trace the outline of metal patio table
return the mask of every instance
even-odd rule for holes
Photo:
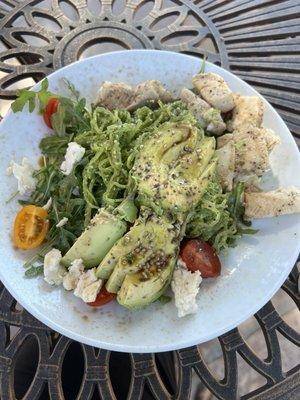
[[[4,102],[14,99],[16,83],[28,78],[31,85],[53,71],[76,60],[101,52],[137,48],[152,48],[176,51],[201,57],[207,54],[208,60],[231,71],[252,85],[273,104],[288,125],[296,140],[300,144],[300,34],[300,0],[194,0],[66,0],[62,1],[20,0],[0,0],[0,100]],[[265,338],[268,354],[267,359],[261,359],[249,346],[237,328],[218,338],[223,352],[226,376],[221,380],[212,374],[205,363],[198,346],[160,354],[123,354],[100,350],[75,342],[52,331],[19,306],[6,289],[0,286],[0,396],[2,400],[19,399],[126,399],[179,399],[186,400],[190,398],[192,373],[218,398],[227,400],[242,399],[300,399],[300,364],[287,372],[283,372],[280,348],[277,332],[296,345],[300,347],[300,335],[281,318],[270,301],[255,315]],[[237,391],[238,375],[237,358],[238,354],[265,379],[267,383],[255,391],[239,397]],[[299,307],[298,271],[295,266],[282,288]],[[10,330],[17,327],[17,334],[10,340]],[[16,388],[16,374],[19,374],[19,382]]]

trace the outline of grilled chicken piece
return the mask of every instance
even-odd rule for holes
[[[246,126],[261,127],[263,118],[263,114],[264,110],[263,101],[260,97],[256,96],[248,96],[234,95],[235,107],[232,113],[232,118],[227,123],[227,130],[231,132],[231,131],[238,130]]]
[[[223,146],[224,147],[219,148],[216,152],[218,156],[217,171],[223,189],[228,191],[232,190],[235,167],[235,146],[233,141],[230,141]]]
[[[214,108],[218,109],[222,112],[227,112],[233,109],[235,105],[233,94],[226,83],[224,79],[220,76],[213,73],[196,74],[192,79],[193,84],[199,92],[201,96],[205,100]]]
[[[269,153],[273,150],[276,145],[280,143],[280,138],[276,135],[272,129],[264,128],[260,128],[260,134],[264,137]]]
[[[206,123],[203,117],[203,116],[211,107],[208,103],[195,94],[190,90],[186,88],[183,88],[180,94],[180,97],[183,103],[185,103],[187,107],[199,121],[204,127],[206,127]]]
[[[136,86],[133,100],[127,108],[129,110],[133,110],[139,107],[141,107],[150,103],[156,103],[160,100],[165,103],[169,102],[173,100],[171,93],[165,89],[161,83],[157,80],[147,80]]]
[[[119,109],[126,109],[133,102],[135,94],[134,90],[131,86],[124,83],[113,83],[107,81],[102,84],[98,92],[95,104],[106,108],[110,110]]]
[[[268,169],[269,163],[269,153],[266,141],[263,136],[259,134],[255,134],[251,130],[251,133],[246,129],[239,131],[234,133],[234,141],[236,149],[236,166],[235,171],[239,174],[249,174],[253,173],[260,176]]]
[[[239,174],[255,174],[260,176],[268,169],[269,163],[269,155],[276,144],[280,142],[279,138],[270,130],[265,128],[246,127],[244,128],[233,132],[233,138],[236,148],[236,172]]]
[[[181,92],[180,96],[182,101],[197,119],[204,128],[208,131],[214,134],[219,135],[223,133],[226,128],[226,125],[223,121],[219,110],[214,109],[205,101],[198,96],[194,94],[191,90],[184,88]]]
[[[134,87],[131,86],[124,83],[120,83],[104,82],[101,86],[98,93],[96,101],[96,105],[104,107],[110,110],[118,109],[133,110],[152,102],[157,104],[158,100],[165,102],[169,102],[173,100],[171,93],[166,90],[158,80],[147,80]]]
[[[249,126],[233,132],[233,134],[225,134],[217,139],[217,148],[220,149],[228,143],[233,141],[235,148],[235,153],[236,157],[235,164],[235,173],[238,175],[255,175],[260,176],[268,169],[269,163],[269,153],[273,150],[274,146],[280,142],[280,139],[274,134],[272,130],[264,128],[258,128]]]
[[[273,191],[268,192],[252,193],[245,193],[245,217],[249,219],[256,218],[261,218],[272,217],[281,215],[288,214],[300,213],[300,189],[293,187],[286,188],[280,189]]]

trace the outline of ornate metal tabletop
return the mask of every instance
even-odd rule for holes
[[[0,97],[3,108],[15,97],[17,88],[31,85],[53,71],[78,59],[102,52],[136,48],[154,48],[181,52],[197,56],[207,55],[208,60],[230,70],[251,84],[274,105],[289,126],[296,139],[300,141],[300,83],[300,44],[299,40],[300,10],[299,0],[197,0],[193,2],[188,0],[52,0],[0,0]],[[284,321],[270,301],[255,315],[266,341],[267,357],[263,359],[254,352],[237,328],[219,337],[224,359],[224,376],[221,380],[210,371],[201,353],[201,346],[160,354],[142,354],[122,355],[76,343],[50,330],[18,305],[5,288],[1,287],[0,304],[0,395],[3,400],[19,398],[30,399],[144,399],[190,399],[192,376],[196,376],[218,399],[300,399],[300,365],[283,372],[278,333],[300,347],[300,335]],[[242,357],[248,365],[266,379],[256,391],[239,396],[237,357]],[[298,288],[299,271],[295,267],[282,288],[300,308]],[[16,385],[16,374],[21,371],[24,384]],[[12,336],[13,326],[18,328]]]

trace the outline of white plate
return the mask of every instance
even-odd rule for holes
[[[259,310],[272,296],[285,280],[296,259],[300,249],[300,223],[299,214],[258,221],[253,225],[260,230],[255,236],[245,237],[222,260],[222,276],[213,280],[205,280],[201,287],[198,299],[199,309],[197,314],[178,320],[173,302],[165,305],[155,304],[142,311],[131,312],[114,303],[99,309],[92,309],[72,294],[60,288],[52,288],[40,278],[28,280],[23,277],[24,271],[22,264],[25,257],[24,252],[14,250],[10,238],[12,225],[18,206],[16,200],[5,206],[5,202],[16,189],[16,181],[4,175],[10,159],[20,161],[23,156],[35,161],[39,156],[38,143],[43,136],[50,133],[39,115],[25,112],[14,114],[10,113],[0,125],[1,167],[0,247],[1,264],[0,269],[0,278],[11,293],[27,310],[44,323],[62,334],[84,343],[106,349],[127,352],[157,352],[182,348],[209,340],[235,327]],[[191,76],[200,70],[200,61],[190,56],[168,52],[148,50],[116,52],[89,58],[66,67],[49,76],[50,88],[55,92],[62,92],[61,78],[65,77],[72,81],[88,101],[93,101],[98,87],[105,80],[135,84],[147,79],[158,79],[177,93],[184,86],[191,87]],[[272,107],[265,101],[264,125],[274,130],[280,137],[282,142],[273,152],[271,157],[272,173],[266,173],[265,188],[293,185],[300,187],[300,161],[296,145],[287,127]],[[223,76],[233,91],[248,95],[257,95],[256,91],[237,77],[217,66],[207,64],[207,69]]]

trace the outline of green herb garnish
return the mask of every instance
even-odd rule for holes
[[[33,266],[29,268],[25,271],[25,277],[30,278],[37,277],[35,276],[42,275],[44,270],[43,264],[38,266]]]
[[[207,57],[206,54],[203,58],[200,71],[199,70],[199,74],[203,74],[205,73],[206,63]]]
[[[37,100],[39,107],[39,111],[41,114],[44,110],[46,105],[50,98],[57,97],[57,96],[48,90],[48,81],[46,77],[41,84],[41,89],[37,92],[31,91],[26,89],[22,89],[17,91],[17,99],[12,103],[11,107],[13,112],[17,112],[22,111],[26,104],[28,104],[29,112],[33,112],[35,108]]]

